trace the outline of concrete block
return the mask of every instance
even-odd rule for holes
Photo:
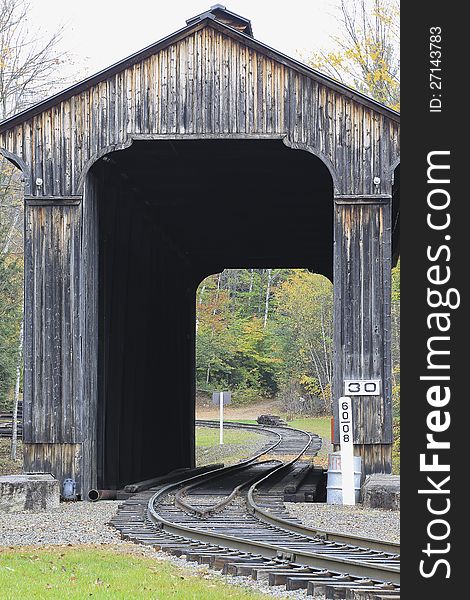
[[[51,474],[41,473],[31,473],[33,474],[5,475],[0,476],[0,512],[40,511],[58,507],[60,502],[60,488],[59,481],[54,478]]]
[[[366,479],[362,487],[363,505],[372,508],[378,508],[390,510],[400,510],[400,477],[395,475],[377,474],[366,476]]]

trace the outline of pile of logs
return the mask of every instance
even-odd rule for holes
[[[257,423],[259,424],[271,426],[284,426],[287,424],[286,423],[283,419],[276,415],[272,415],[266,414],[268,415],[260,415],[257,419]]]

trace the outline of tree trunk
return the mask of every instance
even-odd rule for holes
[[[269,308],[269,300],[271,287],[272,275],[272,269],[267,270],[268,274],[268,278],[266,292],[265,302],[264,321],[263,328],[266,328],[268,316]]]
[[[215,317],[217,310],[217,304],[221,287],[222,272],[218,273],[217,283],[216,300],[214,304],[214,308],[212,312],[212,313]],[[210,381],[211,362],[209,362],[207,369],[206,376],[206,383],[207,385]],[[212,324],[211,333],[211,340],[213,339],[214,335],[214,327]]]
[[[13,413],[11,448],[11,459],[16,461],[17,451],[18,420],[19,393],[21,376],[21,367],[23,351],[23,342],[24,320],[23,318],[21,322],[19,341],[18,360],[17,364],[15,389]]]
[[[329,352],[326,343],[326,335],[324,319],[324,306],[322,300],[321,309],[321,321],[322,341],[326,373],[327,383],[331,383],[331,379],[332,375],[330,368]]]
[[[3,249],[3,253],[6,254],[8,253],[13,236],[15,230],[20,216],[20,212],[19,208],[16,212],[13,222],[10,226],[6,239],[6,241]]]
[[[259,293],[258,304],[258,309],[257,311],[259,315],[261,313],[263,297],[263,286],[264,276],[265,270],[263,269],[260,275]]]
[[[200,290],[199,297],[199,304],[201,305],[203,301],[203,297],[206,287],[206,285],[202,285],[202,286]]]
[[[328,400],[326,396],[325,389],[322,379],[322,367],[320,359],[310,344],[309,349],[310,355],[314,365],[315,371],[317,375],[317,379],[319,384],[326,412],[329,410]],[[325,372],[323,366],[323,374]]]
[[[250,281],[249,285],[248,302],[248,312],[250,311],[251,307],[251,298],[253,290],[254,274],[254,269],[250,269]]]

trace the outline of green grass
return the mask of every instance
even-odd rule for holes
[[[297,418],[287,422],[289,426],[306,431],[315,433],[327,441],[331,441],[331,417],[306,417],[304,418]]]
[[[259,434],[247,431],[230,429],[224,429],[224,444],[233,445],[245,445],[260,439]],[[219,444],[219,428],[197,427],[196,430],[196,447],[211,447]]]
[[[235,600],[266,598],[266,595],[245,590],[213,579],[205,578],[203,573],[194,574],[162,561],[101,548],[63,548],[49,549],[0,549],[0,597],[4,600],[32,600],[39,599],[82,600],[86,598],[121,600],[180,600],[217,600],[224,598]]]
[[[289,426],[306,431],[315,433],[327,441],[331,441],[331,417],[300,417],[286,422]],[[208,447],[219,443],[219,430],[215,428],[196,427],[196,447],[204,446]],[[241,444],[248,443],[257,438],[258,434],[242,430],[238,431],[229,429],[224,429],[224,442],[228,444]],[[239,420],[238,422],[249,424],[257,424],[256,420]],[[226,422],[237,422],[235,420]],[[284,414],[282,418],[286,418]]]
[[[282,416],[286,421],[289,426],[304,430],[305,431],[316,433],[326,440],[331,441],[331,417],[299,417],[289,421],[284,413]],[[246,424],[257,424],[257,420],[227,420],[227,422],[238,422]]]

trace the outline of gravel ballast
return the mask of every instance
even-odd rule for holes
[[[385,541],[398,543],[400,539],[400,511],[366,508],[359,504],[354,506],[330,505],[323,503],[291,503],[287,502],[286,507],[291,514],[301,520],[304,525],[315,528],[346,534],[352,534],[362,537],[379,539]]]
[[[23,512],[7,514],[0,513],[0,545],[9,546],[23,545],[90,544],[113,544],[120,539],[119,534],[114,529],[106,524],[116,512],[119,502],[113,501],[101,501],[96,503],[82,502],[62,502],[57,509],[38,512]]]

